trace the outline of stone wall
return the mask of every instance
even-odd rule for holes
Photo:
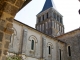
[[[37,60],[42,60],[40,59],[45,60],[45,59],[48,60],[60,60],[60,51],[58,50],[61,50],[61,58],[62,60],[66,60],[67,58],[66,51],[65,46],[66,48],[66,44],[56,39],[42,33],[28,26],[23,24],[16,21],[15,20],[13,24],[14,30],[15,31],[12,37],[10,37],[14,39],[11,39],[11,42],[9,46],[9,51],[10,55],[11,53],[15,54],[13,53],[18,54],[19,54],[23,56],[24,60],[32,60],[30,59]],[[34,48],[32,51],[31,47],[31,43],[33,39],[34,41]],[[51,54],[49,54],[49,45],[51,48],[50,47],[51,50]]]
[[[71,32],[65,34],[56,38],[61,39],[59,40],[63,41],[67,43],[67,48],[66,46],[67,50],[68,60],[80,60],[80,29],[76,29],[78,30],[75,30]],[[72,47],[71,48],[71,56],[69,56],[68,50],[68,46]]]
[[[24,1],[25,0],[0,0],[0,60],[5,60],[6,59],[5,56],[7,54],[9,42],[10,42],[10,38],[13,32],[14,32],[12,28],[13,28],[13,23],[12,25],[13,21],[13,20],[16,14],[22,5],[23,5]]]

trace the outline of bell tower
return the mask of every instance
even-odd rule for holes
[[[64,33],[64,29],[63,20],[63,16],[56,10],[55,5],[52,0],[46,0],[43,8],[41,12],[37,14],[36,28],[38,30],[44,33],[53,37],[59,36],[60,35]]]

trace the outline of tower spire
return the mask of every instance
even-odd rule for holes
[[[42,10],[41,12],[42,12],[52,7],[55,9],[55,5],[52,0],[46,0]]]

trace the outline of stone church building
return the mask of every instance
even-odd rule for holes
[[[6,60],[5,57],[8,56],[16,55],[17,54],[21,56],[22,58],[22,60],[80,60],[80,40],[79,42],[80,38],[80,28],[77,29],[69,32],[68,33],[64,33],[63,17],[56,9],[53,1],[51,0],[46,0],[44,5],[42,11],[39,12],[36,16],[37,19],[36,22],[35,28],[33,28],[17,20],[13,19],[15,15],[15,14],[12,12],[16,10],[14,9],[14,10],[10,10],[11,12],[11,13],[8,11],[4,10],[3,14],[0,19],[3,19],[1,20],[0,20],[0,57],[1,55],[0,60]],[[22,1],[17,3],[17,1],[17,0],[16,1],[15,3],[13,3],[13,7],[15,4],[15,8],[16,7],[18,11],[26,5],[27,3],[27,1],[25,1],[25,2],[22,0]],[[7,23],[3,24],[6,29],[6,30],[3,31],[3,28],[1,31],[2,24],[1,22],[4,22],[7,21]],[[21,6],[19,6],[21,8],[18,8],[18,6],[17,4],[19,4],[19,3],[23,5]],[[13,2],[11,1],[11,0],[9,1],[6,2],[10,4]],[[8,7],[9,6],[5,7],[8,8]],[[11,7],[9,7],[10,9],[11,9]],[[17,12],[17,11],[15,12],[16,14]],[[6,14],[8,13],[9,15]],[[1,10],[0,12],[2,12]],[[3,33],[5,34],[2,34]]]

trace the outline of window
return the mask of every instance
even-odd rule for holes
[[[44,19],[44,14],[43,16],[43,21]]]
[[[47,19],[48,17],[48,12],[47,14]]]
[[[38,23],[41,22],[41,17],[38,17]]]
[[[47,53],[48,51],[48,56],[52,56],[52,54],[53,44],[50,42],[48,42],[47,45],[47,50],[48,48]]]
[[[51,47],[49,45],[49,54],[51,54]]]
[[[70,57],[71,55],[71,49],[69,45],[68,47],[68,53]]]
[[[61,60],[61,49],[59,49],[60,55],[60,60]]]
[[[60,16],[60,23],[62,23],[62,18]]]
[[[34,50],[34,40],[32,40],[31,45],[31,50]]]
[[[59,16],[57,14],[57,21],[59,21]]]

